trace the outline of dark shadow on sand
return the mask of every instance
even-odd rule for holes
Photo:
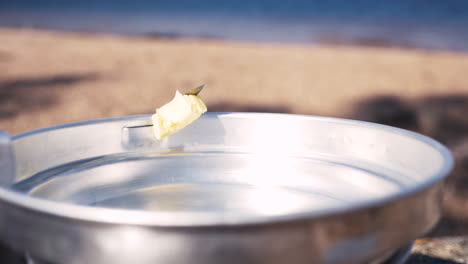
[[[402,40],[394,38],[376,37],[355,36],[353,37],[334,34],[335,35],[326,34],[322,34],[318,39],[318,43],[327,45],[344,46],[355,46],[364,47],[387,48],[417,49],[424,49],[419,45],[408,40]]]
[[[0,119],[12,117],[20,113],[50,106],[56,101],[54,90],[59,89],[69,89],[74,84],[86,81],[92,81],[97,79],[98,75],[94,73],[87,73],[85,74],[68,74],[37,78],[26,78],[10,80],[5,80],[0,82]]]
[[[253,112],[276,113],[293,113],[289,107],[282,105],[276,105],[246,104],[242,104],[230,102],[222,102],[215,104],[209,104],[208,107],[210,112]]]
[[[224,40],[224,38],[220,36],[207,34],[196,34],[192,35],[177,33],[179,32],[163,31],[151,31],[139,35],[139,36],[143,36],[145,38],[153,40],[174,40],[189,39],[210,40]]]
[[[369,98],[359,102],[354,106],[353,113],[350,118],[383,124],[402,128],[412,130],[417,130],[419,127],[418,116],[417,112],[413,107],[413,106],[403,101],[397,97],[388,95],[390,96],[382,96]]]

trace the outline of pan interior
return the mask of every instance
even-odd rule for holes
[[[123,153],[77,161],[42,171],[14,185],[14,189],[32,196],[66,203],[98,207],[164,212],[206,213],[227,214],[239,216],[278,215],[326,210],[335,207],[346,207],[384,197],[399,192],[412,182],[404,177],[395,177],[393,172],[384,168],[331,156],[309,156],[303,157],[275,154],[207,152],[176,153],[148,153]]]

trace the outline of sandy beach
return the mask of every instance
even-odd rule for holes
[[[118,116],[153,113],[155,108],[171,99],[176,89],[185,90],[206,83],[207,88],[202,95],[210,111],[256,111],[300,113],[344,117],[350,117],[356,106],[370,97],[391,95],[406,100],[419,100],[428,96],[439,96],[468,93],[466,74],[468,70],[468,54],[445,51],[430,51],[375,47],[293,45],[277,44],[237,43],[208,40],[168,40],[153,38],[69,33],[38,30],[0,28],[0,127],[14,133],[56,124],[81,120]]]

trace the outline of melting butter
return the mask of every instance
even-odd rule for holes
[[[183,95],[177,90],[175,96],[171,101],[160,108],[156,109],[156,113],[152,116],[153,126],[153,133],[156,138],[160,140],[161,139],[179,131],[200,117],[203,113],[207,112],[207,108],[199,96],[193,95]]]

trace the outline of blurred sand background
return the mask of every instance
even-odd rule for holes
[[[463,94],[468,92],[468,54],[446,52],[365,47],[287,45],[235,43],[203,40],[166,40],[120,36],[64,33],[44,31],[0,29],[0,127],[14,133],[65,122],[116,116],[153,113],[155,108],[171,99],[177,89],[182,90],[205,84],[208,89],[202,94],[210,110],[243,110],[284,112],[338,116],[351,116],[354,105],[370,97],[395,95],[405,100],[417,100],[429,96],[444,96],[448,94]]]
[[[0,127],[13,134],[37,128],[68,122],[90,119],[153,113],[155,108],[169,101],[177,90],[185,91],[201,84],[208,85],[202,95],[210,111],[244,111],[297,113],[351,118],[372,121],[410,129],[434,137],[450,147],[457,159],[457,167],[449,179],[446,190],[444,219],[432,235],[437,236],[468,234],[468,222],[468,53],[383,47],[360,46],[239,43],[216,40],[175,40],[158,38],[69,33],[39,30],[0,28]]]

